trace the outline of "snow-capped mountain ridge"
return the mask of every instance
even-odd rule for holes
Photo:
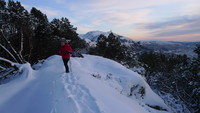
[[[200,43],[200,42],[187,42],[169,41],[134,41],[133,39],[123,36],[119,35],[115,33],[114,34],[114,35],[119,37],[121,42],[125,45],[129,47],[133,48],[139,53],[147,52],[151,51],[156,52],[160,52],[168,54],[176,54],[181,55],[185,54],[191,58],[196,56],[194,52],[193,51],[198,43],[199,45]],[[85,41],[91,44],[89,45],[95,46],[96,43],[99,36],[102,34],[106,36],[107,36],[112,32],[93,31],[87,32],[89,33],[79,35],[81,38],[87,40]]]
[[[133,40],[127,37],[123,36],[122,36],[112,32],[112,31],[105,32],[101,31],[89,31],[91,32],[87,32],[86,34],[80,34],[79,37],[83,39],[88,39],[94,42],[96,42],[98,38],[100,35],[104,35],[104,36],[108,37],[109,34],[112,33],[116,36],[120,37],[121,40],[125,40],[124,39],[128,41],[128,40],[131,41]]]
[[[108,36],[111,32],[112,31],[107,32],[99,31],[89,31],[91,32],[87,32],[86,34],[80,34],[79,37],[83,39],[88,39],[94,42],[96,42],[99,36],[102,34],[106,36]]]

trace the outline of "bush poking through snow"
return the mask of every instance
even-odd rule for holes
[[[101,79],[101,76],[98,74],[91,74],[92,76],[98,79]]]

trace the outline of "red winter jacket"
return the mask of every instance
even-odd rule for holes
[[[65,44],[65,45],[60,48],[60,54],[62,57],[62,59],[70,59],[70,54],[72,53],[72,49],[68,43]]]

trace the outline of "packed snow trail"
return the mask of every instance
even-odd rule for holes
[[[16,80],[10,83],[6,84],[0,86],[0,97],[1,95],[0,102],[0,113],[100,113],[100,112],[97,106],[95,106],[96,104],[92,97],[90,97],[89,93],[84,91],[84,89],[79,86],[76,82],[74,77],[71,73],[69,74],[62,74],[64,73],[64,69],[61,58],[59,57],[49,58],[48,62],[45,62],[44,66],[38,71],[34,71],[30,72],[28,77],[25,81],[24,79],[26,78],[19,78],[22,80]],[[81,98],[87,98],[89,102],[82,102]],[[91,105],[93,106],[88,106],[87,104]],[[7,87],[2,87],[5,86]]]
[[[38,63],[39,67],[36,71],[32,70],[29,64],[25,64],[21,67],[23,71],[21,77],[18,78],[6,84],[0,85],[0,113],[147,113],[151,112],[158,113],[168,113],[165,111],[158,111],[148,107],[142,104],[144,102],[138,102],[141,100],[135,100],[130,98],[123,94],[120,94],[119,89],[122,88],[119,84],[112,81],[106,81],[102,79],[109,69],[104,65],[113,64],[110,70],[112,74],[112,68],[117,68],[120,72],[126,68],[121,70],[122,66],[112,61],[103,58],[86,55],[84,59],[76,58],[72,58],[69,65],[71,72],[69,73],[64,73],[64,66],[60,56],[52,56],[45,60],[43,64],[39,64]],[[152,103],[156,105],[160,104],[166,108],[165,104],[154,94],[153,100],[149,103]],[[99,73],[102,77],[101,79],[94,77],[95,73]],[[101,64],[97,65],[97,68],[93,65],[99,62],[106,63],[103,65]],[[152,95],[150,92],[150,96]],[[100,70],[103,69],[104,71]]]

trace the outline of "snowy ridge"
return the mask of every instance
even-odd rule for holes
[[[112,33],[116,36],[119,36],[121,40],[133,41],[133,40],[127,37],[122,36],[112,32],[112,31],[105,32],[101,31],[89,31],[91,32],[87,32],[86,34],[80,34],[79,37],[83,39],[87,39],[86,40],[88,39],[93,42],[97,42],[97,40],[100,35],[104,35],[104,36],[108,37],[110,33]]]
[[[117,34],[112,32],[112,31],[105,32],[101,31],[91,31],[89,32],[85,33],[87,34],[80,34],[79,37],[83,39],[92,47],[96,47],[97,42],[98,38],[100,35],[104,35],[104,36],[108,37],[110,33],[112,33],[117,37],[120,39],[121,43],[127,46],[130,46],[135,43],[133,40],[127,37],[123,36]]]
[[[167,113],[171,112],[169,108],[164,104],[163,100],[154,93],[140,75],[124,67],[118,63],[111,60],[100,57],[88,55],[84,55],[84,58],[72,58],[69,63],[71,73],[67,74],[64,73],[64,67],[60,56],[55,55],[48,58],[42,64],[38,64],[37,70],[32,70],[29,64],[25,64],[22,70],[28,70],[23,72],[22,76],[6,84],[0,85],[0,113],[147,113],[151,112],[156,113]]]
[[[81,37],[83,39],[88,39],[94,42],[96,42],[99,36],[102,34],[107,37],[111,32],[112,31],[107,32],[99,31],[91,31],[85,34],[80,34],[79,37]]]

